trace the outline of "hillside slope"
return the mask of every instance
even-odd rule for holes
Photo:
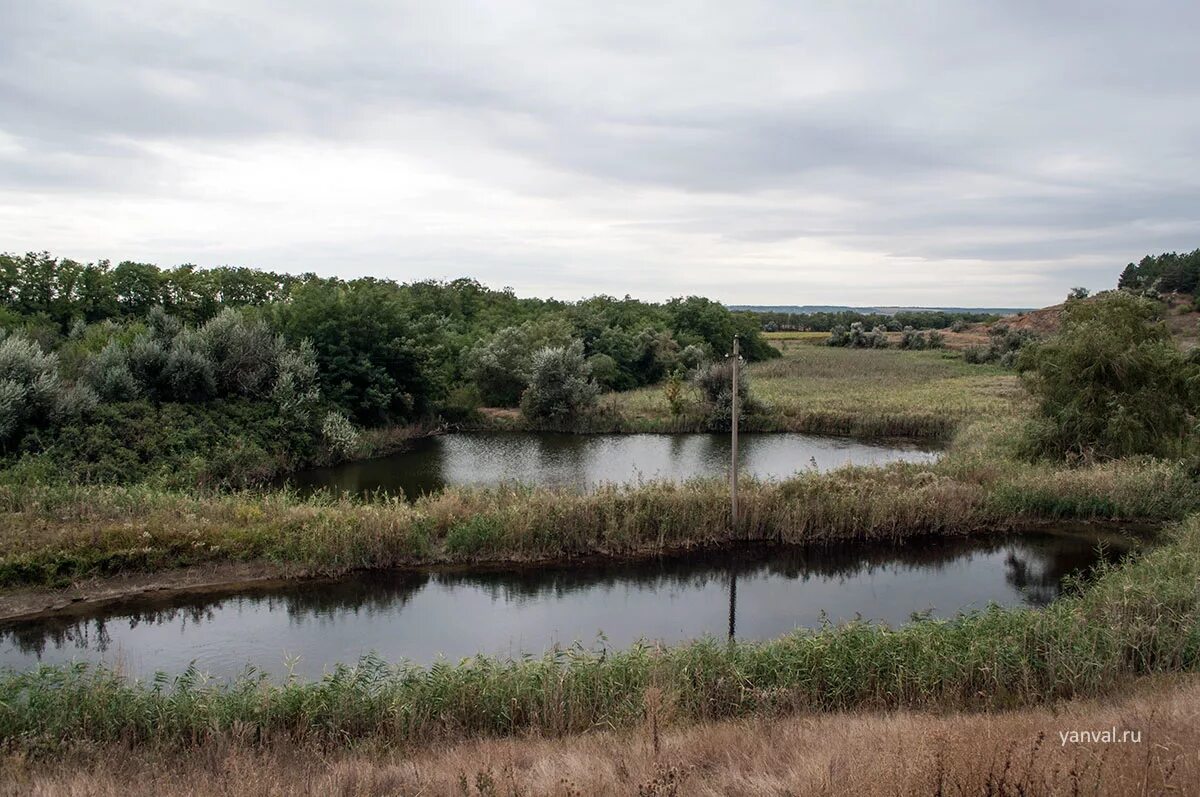
[[[1172,335],[1183,348],[1191,348],[1200,345],[1200,312],[1196,311],[1195,298],[1189,294],[1174,293],[1165,295],[1161,298],[1167,308],[1165,322]],[[1027,330],[1039,335],[1054,334],[1060,327],[1063,303],[1010,316],[993,323],[1021,330]],[[983,337],[994,324],[976,324],[965,330],[963,334]]]

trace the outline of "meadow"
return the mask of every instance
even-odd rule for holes
[[[745,429],[759,431],[787,431],[867,437],[948,438],[966,421],[985,416],[1015,418],[1027,409],[1025,396],[1012,370],[966,364],[958,354],[945,351],[853,350],[829,347],[807,341],[783,347],[783,357],[749,366],[753,395],[766,406],[766,411],[746,419]],[[701,420],[686,412],[674,419],[660,386],[607,395],[602,406],[627,430],[687,430],[703,428]],[[815,333],[775,333],[807,336]],[[826,340],[828,333],[816,333]]]

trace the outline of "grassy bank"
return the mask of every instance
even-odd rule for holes
[[[417,795],[578,797],[582,795],[770,795],[849,794],[867,797],[950,795],[1092,795],[1096,797],[1186,793],[1200,777],[1200,761],[1194,753],[1200,738],[1194,719],[1200,708],[1200,684],[1193,678],[1155,678],[1118,697],[995,713],[901,711],[884,714],[861,712],[729,720],[679,727],[657,726],[650,716],[635,729],[595,732],[568,738],[481,739],[417,749],[380,742],[333,750],[283,740],[246,744],[233,733],[181,749],[116,743],[82,754],[32,759],[16,751],[0,757],[0,794],[143,795],[259,795],[332,794],[374,797]],[[1073,729],[1113,729],[1138,731],[1140,742],[1062,743],[1062,732]]]
[[[802,710],[915,707],[1015,707],[1069,697],[1102,694],[1145,674],[1194,670],[1200,662],[1200,516],[1168,530],[1164,544],[1138,560],[1103,573],[1084,591],[1039,610],[990,610],[948,621],[918,621],[896,629],[861,623],[790,635],[765,643],[728,643],[706,640],[667,649],[641,647],[599,655],[577,650],[514,662],[482,658],[426,669],[366,660],[314,682],[277,683],[251,675],[229,684],[211,683],[192,673],[171,681],[131,682],[107,670],[45,668],[0,678],[0,737],[9,747],[37,753],[75,745],[148,742],[175,747],[232,734],[243,740],[281,738],[334,747],[371,739],[416,742],[532,732],[554,736],[596,729],[630,727],[643,721],[649,709],[662,724],[774,715]]]
[[[884,468],[850,468],[824,474],[809,472],[781,482],[747,482],[742,489],[740,523],[731,528],[727,488],[723,482],[654,483],[581,492],[533,488],[450,489],[409,503],[399,500],[305,499],[286,492],[197,495],[165,492],[151,487],[86,487],[13,484],[0,486],[0,585],[62,585],[78,579],[224,562],[267,562],[294,574],[337,573],[348,569],[437,563],[553,560],[592,555],[650,555],[664,551],[749,538],[793,543],[902,538],[926,533],[981,533],[1033,520],[1059,518],[1145,520],[1177,519],[1200,508],[1195,479],[1180,466],[1154,461],[1124,461],[1071,470],[1027,465],[966,450],[932,466],[897,464]]]

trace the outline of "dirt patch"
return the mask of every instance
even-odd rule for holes
[[[1166,308],[1164,321],[1173,338],[1184,348],[1195,347],[1200,340],[1200,312],[1195,311],[1195,298],[1186,294],[1166,294],[1160,298]],[[1012,329],[1028,331],[1040,336],[1047,336],[1056,333],[1061,326],[1063,303],[1048,307],[1005,317],[994,323],[998,325],[1005,325]],[[965,334],[978,337],[986,344],[989,330],[993,324],[977,324],[964,330]]]
[[[248,586],[268,587],[305,577],[306,573],[266,563],[229,563],[146,574],[133,574],[113,578],[85,580],[64,589],[33,588],[6,591],[0,595],[0,620],[32,619],[48,615],[59,615],[90,612],[98,606],[138,596],[151,595],[166,597],[176,594],[191,594],[242,589]]]

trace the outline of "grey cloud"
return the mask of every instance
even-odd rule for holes
[[[688,4],[571,7],[555,4],[236,2],[205,4],[0,1],[6,32],[0,59],[0,188],[10,194],[167,196],[184,191],[187,175],[153,146],[164,141],[185,147],[226,147],[280,138],[379,148],[414,156],[456,178],[529,197],[549,197],[578,213],[581,227],[594,228],[598,212],[615,235],[714,238],[750,252],[813,242],[891,256],[995,263],[997,284],[1006,282],[1013,262],[1040,274],[1077,273],[1079,257],[1108,259],[1114,268],[1146,251],[1195,246],[1200,216],[1200,104],[1194,80],[1200,61],[1193,39],[1200,9],[1177,3],[1046,3],[877,5],[762,2],[698,9]],[[482,257],[494,235],[467,230],[424,253],[430,264],[473,258],[500,282],[530,281],[561,250],[530,241],[528,254]],[[287,241],[231,242],[224,253],[281,258],[295,248]],[[361,264],[375,263],[389,236],[358,243]],[[604,278],[581,267],[563,270],[584,292]],[[650,263],[671,246],[660,242],[644,255]]]

